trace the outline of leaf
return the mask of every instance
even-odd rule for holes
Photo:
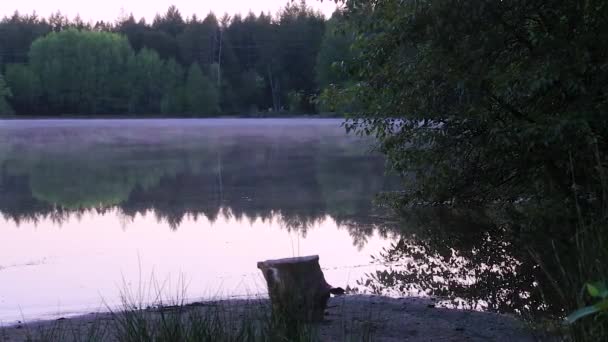
[[[587,283],[586,285],[588,294],[592,297],[594,298],[598,298],[600,293],[600,290],[593,284]]]
[[[598,311],[608,311],[608,299],[605,299],[600,302],[593,305]]]
[[[592,297],[595,298],[607,298],[608,296],[608,289],[604,283],[600,282],[595,282],[597,283],[587,283],[586,285],[588,294]]]
[[[582,318],[596,313],[600,311],[599,307],[598,309],[594,304],[594,306],[590,306],[579,309],[567,316],[565,320],[567,324],[572,324],[578,320]]]
[[[576,321],[584,317],[600,312],[604,312],[608,311],[608,299],[605,299],[593,305],[582,308],[574,312],[567,316],[565,320],[567,324],[572,324]]]

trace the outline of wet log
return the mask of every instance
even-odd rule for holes
[[[257,266],[262,272],[267,283],[269,296],[272,304],[273,314],[306,322],[319,322],[323,320],[327,302],[331,294],[343,294],[344,290],[340,288],[334,288],[327,283],[319,264],[319,255],[289,258],[258,262]]]

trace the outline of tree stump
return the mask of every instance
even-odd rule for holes
[[[319,322],[323,320],[325,311],[330,294],[343,294],[344,290],[340,288],[334,288],[327,283],[319,264],[319,255],[271,260],[258,262],[257,266],[262,272],[267,283],[269,296],[271,301],[273,314],[284,318],[307,322]]]

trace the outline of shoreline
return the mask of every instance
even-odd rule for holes
[[[144,115],[105,114],[79,115],[71,115],[67,114],[63,115],[26,115],[0,116],[0,120],[90,120],[126,120],[131,119],[136,120],[157,119],[161,120],[166,119],[197,120],[195,119],[345,119],[344,115],[331,113],[309,114],[289,114],[268,112],[270,113],[244,114],[227,115],[197,116],[177,115],[173,116],[169,115]]]
[[[368,333],[371,338],[361,340],[387,341],[537,341],[526,323],[511,315],[435,307],[434,301],[427,299],[410,297],[406,298],[395,298],[367,295],[347,295],[330,298],[326,312],[325,321],[317,325],[319,340],[324,341],[333,341],[346,340],[345,336]],[[267,315],[269,311],[269,302],[265,299],[248,300],[240,299],[224,300],[194,303],[175,306],[162,306],[150,309],[117,313],[94,313],[49,321],[27,322],[12,326],[0,327],[0,341],[10,341],[21,342],[29,339],[49,341],[64,341],[77,340],[95,330],[105,329],[108,334],[99,341],[120,341],[115,334],[122,319],[129,315],[137,315],[151,321],[174,313],[187,314],[201,313],[205,315],[221,313],[227,325],[250,323],[258,320],[251,313]],[[48,338],[51,334],[60,331],[70,332],[58,339]]]

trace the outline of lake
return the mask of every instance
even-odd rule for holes
[[[503,225],[494,223],[482,208],[424,208],[391,214],[373,202],[376,195],[403,188],[403,184],[385,171],[385,158],[372,149],[372,140],[347,134],[337,119],[209,119],[205,120],[66,120],[0,121],[0,323],[9,324],[18,320],[50,319],[115,308],[124,296],[144,306],[159,295],[166,300],[182,299],[187,301],[264,296],[267,287],[255,263],[267,259],[318,254],[328,283],[354,292],[394,296],[437,297],[437,305],[477,310],[534,314],[550,310],[537,281],[540,270]]]
[[[372,204],[374,195],[391,187],[391,181],[385,174],[383,157],[371,150],[370,140],[346,135],[339,119],[215,119],[211,120],[66,120],[0,121],[0,321],[7,323],[20,319],[51,318],[104,309],[120,303],[120,295],[127,293],[144,302],[161,292],[164,297],[190,300],[257,296],[265,293],[265,284],[255,262],[267,259],[318,254],[328,282],[337,286],[355,286],[357,280],[378,267],[369,256],[389,246],[396,239],[376,228],[382,224],[382,215]]]

